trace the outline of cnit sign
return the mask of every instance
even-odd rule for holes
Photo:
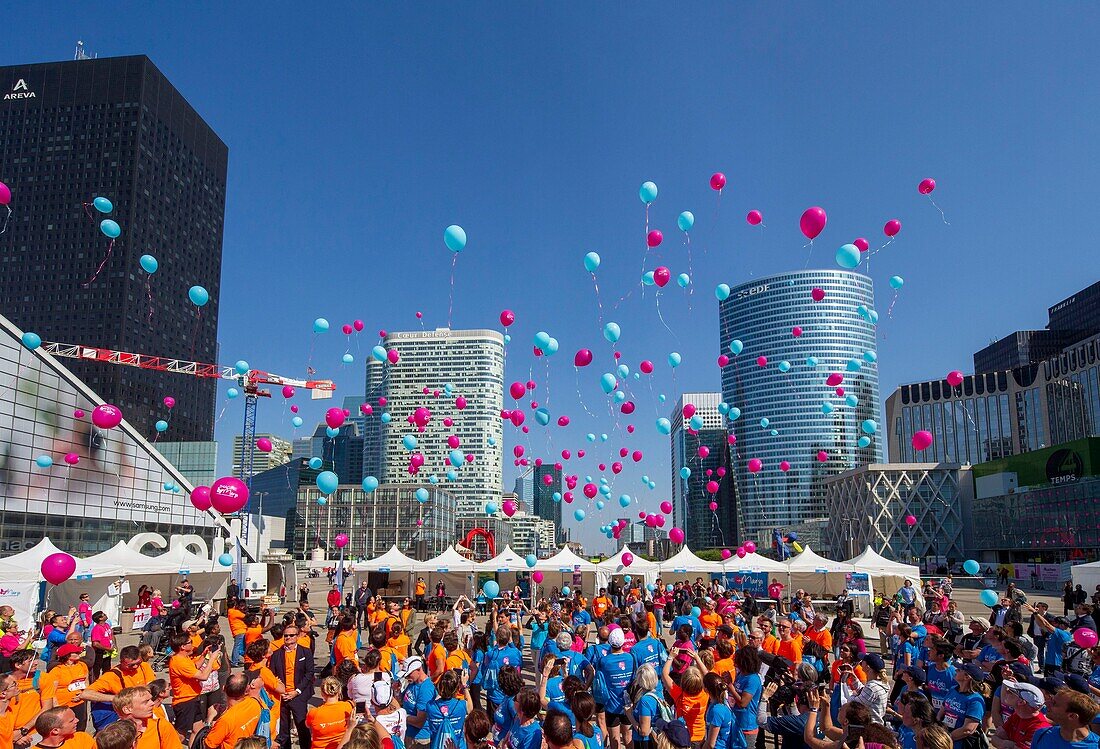
[[[30,91],[25,79],[18,79],[11,92],[4,95],[4,100],[25,99],[36,98],[36,92]]]

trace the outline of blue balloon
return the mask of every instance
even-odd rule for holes
[[[324,318],[317,318],[313,323],[313,331],[316,333],[320,333],[327,332],[330,326],[328,321]]]
[[[704,424],[702,417],[698,414],[694,414],[689,420],[689,427],[693,430],[698,431],[703,428]]]
[[[691,612],[691,616],[694,617],[698,618],[699,617],[701,613],[701,609],[700,608],[696,606],[697,607],[692,607]]]
[[[234,368],[235,372],[240,375],[246,375],[249,371],[250,368],[248,362],[244,360],[239,360],[235,363]]]
[[[624,575],[624,582],[629,583],[631,580],[632,579],[630,575]]]
[[[540,331],[534,335],[534,346],[544,351],[548,347],[550,340],[550,335],[544,331]]]
[[[354,363],[354,356],[349,353],[345,353],[342,357],[342,362],[345,364],[350,364]]]
[[[542,426],[547,426],[550,421],[550,412],[544,407],[539,407],[535,412],[535,418],[537,423]]]
[[[485,508],[485,514],[491,516],[496,514],[498,510],[497,503],[490,501],[486,503]]]
[[[671,352],[668,356],[668,362],[671,368],[676,368],[681,364],[682,360],[681,355],[677,352]]]
[[[568,586],[563,586],[561,590],[561,595],[564,596],[568,597],[569,596],[571,591],[570,590]]]
[[[447,480],[452,482],[457,480],[457,473],[453,470],[448,470],[446,474]]]
[[[620,390],[616,390],[613,396],[613,401],[616,403],[620,403],[624,402],[626,398],[626,394]]]
[[[550,338],[546,347],[543,351],[545,355],[549,357],[555,353],[559,350],[559,344],[555,337],[550,337]]]
[[[855,407],[858,403],[858,398],[854,395],[849,393],[845,397],[845,402],[847,406],[851,407]]]
[[[319,490],[324,494],[329,495],[336,491],[339,485],[339,480],[338,475],[331,471],[323,471],[316,477],[316,484]]]
[[[163,484],[163,490],[166,491],[172,491],[174,487],[174,484],[170,482],[167,482]]]
[[[724,416],[728,414],[730,409],[729,404],[724,401],[719,403],[717,408],[720,414]]]
[[[22,343],[28,350],[34,350],[40,347],[42,343],[40,336],[32,332],[24,332],[21,338]]]
[[[877,324],[879,317],[879,315],[876,310],[872,309],[869,312],[869,319],[872,324]]]
[[[988,607],[992,607],[996,606],[999,600],[999,597],[996,591],[990,589],[986,589],[981,592],[980,597],[982,603]]]
[[[977,575],[980,570],[980,564],[975,560],[972,559],[964,561],[963,568],[966,573],[970,575]]]
[[[806,359],[806,365],[812,368],[817,367],[819,363],[816,357],[811,356]]]
[[[428,502],[430,495],[427,489],[421,487],[415,491],[414,495],[418,502],[422,504]]]
[[[723,284],[718,284],[715,290],[715,296],[720,301],[724,301],[729,298],[731,291],[730,287],[726,284],[722,283]]]
[[[870,312],[869,308],[865,305],[860,304],[856,308],[856,312],[862,317],[869,320],[870,318]]]
[[[552,495],[552,500],[555,502],[561,502],[563,498],[561,492],[554,492]]]
[[[658,399],[660,403],[662,403],[666,402],[666,396],[662,393],[663,394],[658,394]]]
[[[121,233],[121,228],[116,221],[109,219],[103,219],[100,224],[100,229],[103,234],[109,238],[114,239],[118,238]]]
[[[596,438],[596,435],[592,433],[589,433],[585,435],[588,442],[595,442]]]
[[[596,504],[597,511],[598,510],[603,510],[605,506],[605,502],[601,499],[597,499],[595,504]]]
[[[771,437],[772,436],[778,436],[778,430],[774,429],[771,429],[769,433]]]
[[[689,211],[684,211],[678,216],[677,225],[682,231],[687,232],[693,227],[694,221],[694,215]]]
[[[323,463],[322,458],[314,456],[310,458],[308,462],[309,467],[314,470],[318,470],[322,467]]]
[[[235,387],[231,387],[227,389],[226,394],[229,399],[234,399],[240,395],[240,391]]]
[[[493,437],[489,437],[487,441],[488,441],[489,446],[495,446],[496,444],[496,439]]]
[[[578,522],[584,520],[586,513],[583,509],[579,508],[574,511],[574,517]]]
[[[618,499],[620,506],[624,508],[629,506],[631,503],[631,497],[627,494],[622,494]]]
[[[832,413],[835,409],[833,405],[828,402],[824,402],[821,407],[822,413],[826,415]]]
[[[96,197],[93,201],[93,205],[96,209],[98,211],[105,214],[110,213],[113,209],[113,205],[112,201],[104,197]]]
[[[511,341],[511,335],[509,334],[505,334],[504,337],[504,343],[508,345]]]
[[[584,257],[584,267],[588,272],[593,273],[598,269],[601,263],[601,259],[598,253],[594,252],[588,252]]]
[[[611,491],[611,487],[605,482],[600,486],[599,490],[600,494],[610,498]]]
[[[532,568],[536,566],[538,559],[534,554],[528,554],[525,558],[525,563],[528,568]]]
[[[460,450],[454,449],[449,452],[448,459],[451,465],[455,468],[460,468],[464,460],[464,455]]]
[[[649,286],[655,286],[655,276],[653,271],[648,271],[643,273],[642,280],[643,284]]]
[[[320,497],[317,499],[317,503],[319,506],[323,506],[327,505],[327,501],[329,501],[324,497]]]
[[[614,322],[608,322],[604,327],[603,334],[606,340],[613,343],[617,342],[621,335],[620,326]]]
[[[865,435],[860,437],[857,441],[857,446],[860,448],[865,448],[869,446],[871,442],[871,439]]]
[[[224,567],[229,567],[233,565],[234,561],[233,556],[228,553],[222,553],[218,558],[219,564]]]
[[[672,427],[670,420],[664,417],[661,417],[656,420],[656,427],[659,433],[663,435],[670,435]]]
[[[51,457],[46,455],[39,455],[35,460],[36,465],[41,468],[48,468],[53,465],[53,461]]]
[[[900,289],[904,284],[904,280],[902,277],[895,275],[890,278],[889,281],[890,286],[896,290]]]
[[[744,346],[743,342],[738,339],[733,339],[728,345],[729,351],[735,355],[740,354],[743,350]]]
[[[493,580],[487,580],[483,585],[482,590],[485,596],[490,599],[494,599],[499,596],[500,591],[499,584]]]
[[[450,225],[445,229],[444,236],[445,245],[454,253],[458,253],[466,247],[467,240],[467,236],[463,228],[457,225]]]
[[[415,436],[408,434],[403,437],[402,442],[405,449],[410,451],[414,450],[417,446],[418,442]]]
[[[605,394],[611,394],[615,389],[617,385],[617,381],[614,375],[610,373],[604,373],[601,378],[600,382],[601,388]]]
[[[741,415],[741,411],[738,407],[730,406],[728,414],[728,418],[730,421],[734,421],[738,419]]]
[[[157,260],[154,256],[146,254],[141,256],[139,259],[139,264],[143,270],[150,274],[154,273],[159,269],[159,264]]]
[[[291,422],[294,427],[297,428],[301,427],[304,423],[302,418],[298,416],[291,417]]]
[[[867,434],[875,434],[877,431],[877,423],[872,419],[867,419],[862,422],[861,427],[863,432]]]
[[[850,359],[846,364],[846,369],[851,372],[859,371],[862,366],[861,362],[857,359]]]
[[[188,291],[188,297],[193,304],[200,307],[205,306],[209,300],[209,293],[203,286],[194,285]]]
[[[372,350],[372,357],[376,360],[380,362],[385,362],[387,359],[387,352],[385,348],[380,345],[375,345]]]
[[[792,365],[789,361],[784,360],[779,362],[778,366],[779,372],[785,373],[790,370]]]
[[[641,186],[639,190],[639,196],[642,202],[648,205],[652,203],[657,198],[658,190],[656,184],[651,181],[646,181]]]
[[[689,275],[685,273],[678,274],[677,281],[678,285],[682,288],[687,288],[690,284],[690,279]]]
[[[868,363],[873,363],[877,362],[877,353],[874,351],[865,351],[863,355],[864,360]]]
[[[680,469],[679,474],[681,478],[685,480],[691,477],[691,468],[685,466]]]
[[[764,417],[765,418],[761,418],[759,423],[762,428],[767,428],[770,422],[768,418]]]
[[[858,248],[853,244],[844,244],[836,252],[835,257],[836,263],[841,267],[847,269],[854,269],[860,264],[861,258],[861,254]]]
[[[365,492],[369,493],[374,491],[379,487],[379,482],[377,478],[373,476],[366,476],[362,482],[362,487]]]
[[[326,427],[326,434],[328,438],[332,439],[340,435],[339,429],[330,427]]]
[[[167,421],[163,420],[158,420],[155,424],[155,428],[157,432],[162,433],[168,430],[169,425]]]

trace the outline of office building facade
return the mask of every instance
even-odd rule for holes
[[[156,450],[168,459],[193,486],[210,486],[219,476],[217,469],[217,441],[191,442],[175,442],[157,441],[152,444]]]
[[[767,541],[773,528],[784,528],[825,517],[824,478],[883,458],[882,435],[874,436],[865,448],[858,445],[864,420],[878,421],[879,386],[875,352],[874,297],[872,280],[861,273],[839,270],[808,270],[770,276],[737,286],[719,306],[720,350],[733,360],[722,371],[722,400],[740,413],[726,426],[738,439],[732,450],[742,540]],[[844,397],[825,382],[832,373],[842,374]],[[751,459],[761,460],[761,471],[753,473],[747,469]],[[826,292],[822,301],[816,303],[811,295],[816,287]],[[729,347],[734,339],[744,347],[736,356]],[[766,366],[758,366],[757,358],[766,356]],[[802,329],[800,337],[791,333],[796,326]],[[785,472],[779,465],[785,461],[790,467]]]
[[[173,535],[198,534],[212,547],[217,526],[225,534],[229,528],[217,515],[196,510],[188,499],[193,484],[126,420],[113,429],[101,430],[91,423],[92,410],[105,401],[42,349],[30,351],[20,344],[21,331],[5,318],[0,316],[0,557],[30,548],[47,536],[59,547],[79,557],[99,553],[142,532],[158,533],[167,538]]]
[[[276,435],[260,433],[256,435],[256,441],[262,438],[269,440],[272,446],[271,452],[263,452],[257,447],[254,442],[248,445],[248,451],[252,453],[251,458],[252,462],[251,471],[253,475],[287,463],[292,457],[292,443]],[[248,456],[242,448],[243,437],[237,434],[234,438],[232,472],[232,476],[241,476],[242,464]]]
[[[726,430],[718,407],[722,397],[719,393],[685,393],[679,399],[669,418],[672,424],[671,443],[672,524],[685,532],[685,542],[691,549],[701,549],[736,546],[738,537],[736,484]],[[687,405],[693,408],[691,418],[685,417],[684,410]],[[706,487],[716,483],[719,491],[712,493]],[[690,472],[687,478],[683,478],[684,467]],[[693,419],[698,428],[691,427]],[[711,503],[718,506],[711,510]]]
[[[453,330],[442,328],[431,331],[390,332],[381,344],[388,350],[396,350],[400,358],[398,364],[382,363],[372,358],[367,367],[366,400],[377,418],[367,420],[369,427],[376,424],[380,458],[375,475],[386,483],[422,483],[432,474],[456,500],[458,516],[484,517],[486,504],[499,501],[502,491],[503,427],[500,413],[503,406],[504,346],[502,333],[492,330]],[[425,461],[417,474],[409,474],[410,452],[403,443],[404,436],[412,434]],[[421,407],[431,410],[431,419],[422,433],[406,419]],[[449,436],[457,436],[464,461],[459,469],[447,462],[451,450],[447,441]],[[466,400],[462,410],[455,403],[459,396]],[[381,414],[390,413],[389,424],[382,421]],[[370,452],[371,437],[368,433],[366,450]],[[455,480],[446,478],[449,471],[455,473]],[[443,422],[449,418],[454,423],[449,427]]]
[[[52,341],[211,363],[216,363],[222,242],[228,156],[226,145],[147,57],[135,56],[0,67],[0,173],[12,192],[12,215],[6,232],[0,235],[0,308],[17,325]],[[145,438],[154,439],[156,420],[170,418],[170,430],[162,436],[172,441],[212,441],[217,381],[130,367],[75,360],[69,369],[106,401],[118,405]],[[208,289],[210,302],[200,309],[187,302],[187,290],[195,284]],[[101,219],[116,221],[122,233],[113,243],[99,229]],[[161,269],[151,276],[140,269],[139,258],[147,253],[157,258]],[[111,200],[114,209],[105,216],[91,206],[95,196]],[[165,395],[177,400],[170,414],[163,404]]]
[[[562,520],[562,469],[550,463],[544,463],[533,468],[531,479],[531,488],[532,498],[529,506],[531,514],[538,517],[555,523],[556,527],[561,528]],[[554,499],[557,494],[558,500]]]
[[[945,379],[902,385],[886,400],[886,418],[890,433],[890,462],[908,462],[923,460],[977,464],[1036,450],[1049,446],[1100,434],[1100,336],[1091,337],[1042,362],[1005,371],[964,376],[962,384],[954,388]],[[932,445],[920,453],[911,445],[914,432],[927,431],[933,435]]]
[[[909,463],[905,464],[869,464],[829,478],[825,481],[828,522],[824,527],[824,549],[832,559],[850,559],[869,547],[886,558],[905,563],[931,563],[933,570],[940,565],[956,564],[967,557],[973,498],[973,484],[969,468],[955,464]],[[912,526],[905,521],[910,515],[916,520]]]

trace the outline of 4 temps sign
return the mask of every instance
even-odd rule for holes
[[[4,100],[10,100],[36,98],[36,92],[30,91],[25,79],[18,79],[11,92],[4,95]]]

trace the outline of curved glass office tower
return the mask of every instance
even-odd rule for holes
[[[726,426],[737,436],[733,457],[741,519],[742,541],[752,539],[763,546],[770,543],[772,529],[788,529],[806,521],[825,518],[823,478],[865,463],[881,462],[886,431],[880,427],[865,449],[857,446],[863,420],[879,420],[879,381],[875,355],[875,326],[857,311],[860,306],[874,310],[873,280],[861,273],[839,270],[805,270],[766,277],[734,287],[728,299],[719,303],[720,347],[733,361],[722,370],[722,400],[742,413]],[[825,382],[831,373],[842,373],[844,397]],[[733,357],[728,346],[733,339],[743,342],[743,352]],[[762,471],[749,473],[748,460],[762,460]],[[811,293],[816,287],[825,291],[824,300],[815,303]],[[786,374],[780,370],[781,361],[791,364]],[[791,464],[787,472],[780,470],[781,460]],[[759,356],[767,357],[766,367],[757,365]],[[854,407],[845,402],[848,395],[856,398]],[[833,408],[829,414],[822,410],[825,402]],[[828,454],[825,461],[818,460],[819,451]],[[803,330],[797,338],[792,331],[797,326]]]

